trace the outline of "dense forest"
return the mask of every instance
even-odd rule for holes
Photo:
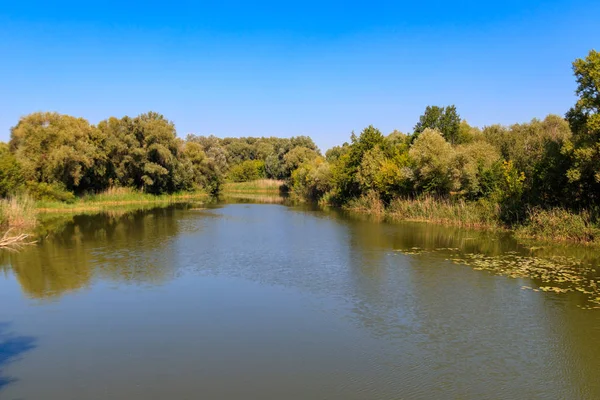
[[[152,194],[169,193],[200,189],[215,195],[226,181],[240,182],[264,178],[285,180],[293,196],[335,205],[370,210],[400,210],[406,200],[432,199],[469,204],[480,219],[492,215],[504,224],[511,225],[551,210],[576,212],[579,224],[590,227],[597,223],[600,203],[600,53],[593,50],[586,57],[573,63],[578,101],[564,116],[554,115],[511,126],[492,125],[481,128],[470,126],[459,114],[455,106],[428,106],[411,133],[392,132],[387,136],[371,125],[357,135],[352,134],[350,142],[330,149],[323,155],[310,137],[274,138],[223,138],[189,135],[184,139],[178,138],[174,124],[161,115],[151,112],[134,117],[109,118],[94,126],[84,119],[55,113],[39,112],[24,117],[12,128],[10,143],[0,145],[0,196],[5,197],[22,191],[37,199],[70,201],[82,194],[100,192],[112,187],[129,187]]]

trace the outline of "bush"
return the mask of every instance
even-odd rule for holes
[[[71,192],[66,190],[64,186],[58,183],[50,184],[43,182],[27,182],[26,189],[30,196],[34,199],[40,201],[60,201],[68,203],[71,203],[75,201],[75,195]]]
[[[20,164],[19,164],[14,155],[9,152],[8,146],[4,143],[0,143],[0,197],[5,197],[16,192],[23,182],[23,178]]]
[[[265,177],[265,165],[264,161],[256,160],[246,160],[241,163],[230,168],[228,175],[229,179],[235,182],[246,182],[260,179]]]

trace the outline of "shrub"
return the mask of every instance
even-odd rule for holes
[[[70,203],[75,202],[75,195],[71,192],[66,190],[63,185],[56,183],[51,184],[43,182],[26,182],[26,190],[33,199],[40,201],[60,201]]]
[[[246,160],[241,163],[230,168],[228,175],[229,179],[235,182],[246,182],[264,178],[265,174],[265,165],[264,161],[256,160]]]

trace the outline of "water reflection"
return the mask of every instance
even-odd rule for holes
[[[9,331],[10,324],[5,322],[0,322],[0,392],[8,385],[17,381],[17,378],[10,376],[3,375],[3,369],[10,363],[18,360],[20,356],[36,347],[36,340],[32,337],[15,335]]]
[[[159,398],[159,393],[183,393],[179,398],[192,398],[199,393],[211,398],[225,398],[223,386],[239,393],[252,387],[256,398],[506,398],[600,398],[600,386],[595,378],[600,358],[600,313],[575,308],[580,300],[574,293],[561,294],[521,290],[521,286],[536,284],[530,278],[491,274],[451,260],[459,255],[482,254],[493,259],[508,254],[549,258],[564,254],[579,255],[578,248],[558,247],[556,251],[518,242],[506,235],[420,224],[392,224],[314,207],[243,203],[202,207],[180,206],[140,212],[71,217],[65,222],[52,221],[54,229],[34,248],[4,256],[23,291],[32,297],[57,299],[50,304],[22,305],[36,323],[51,308],[55,313],[43,323],[31,325],[49,334],[48,352],[21,370],[27,377],[44,375],[47,364],[66,355],[70,357],[56,373],[56,382],[68,382],[74,372],[84,387],[98,396],[105,387],[133,399]],[[14,393],[46,393],[42,384],[16,388]],[[64,398],[65,389],[57,389],[46,398]],[[92,289],[59,299],[60,295],[87,287]],[[581,253],[586,260],[595,260],[592,253]],[[106,290],[106,282],[120,290]],[[273,395],[273,381],[277,381],[277,395]]]
[[[106,212],[94,215],[84,215],[52,218],[43,226],[47,233],[40,238],[38,245],[18,253],[3,253],[0,263],[11,266],[24,292],[33,298],[45,298],[54,297],[89,286],[95,276],[120,282],[159,282],[167,280],[172,276],[169,259],[173,257],[173,249],[169,244],[170,239],[180,232],[180,221],[173,216],[182,210],[180,206],[148,210],[139,210],[125,213],[119,212]]]

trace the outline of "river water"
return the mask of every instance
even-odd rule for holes
[[[600,399],[600,312],[591,289],[600,275],[594,249],[556,246],[549,248],[520,244],[507,236],[414,223],[386,223],[314,208],[271,204],[228,203],[202,208],[189,205],[124,213],[48,218],[41,242],[15,254],[0,254],[0,399],[80,400],[85,399],[514,399]],[[514,259],[532,270],[560,271],[556,260],[570,264],[567,282],[551,283],[514,272]],[[564,288],[563,293],[538,288]]]

